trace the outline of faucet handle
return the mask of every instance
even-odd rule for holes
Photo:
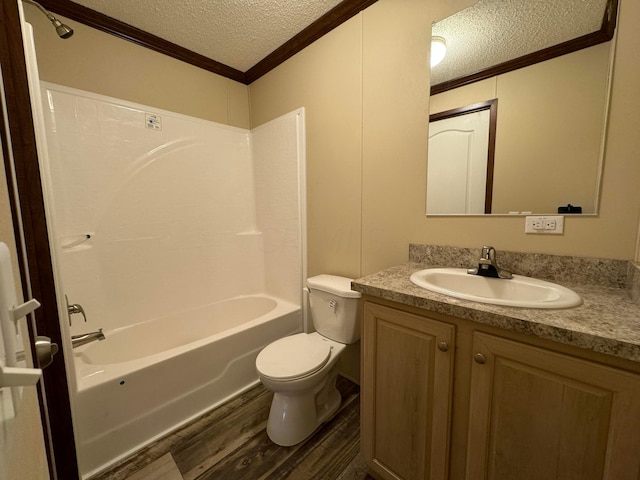
[[[488,260],[494,260],[496,255],[496,251],[494,247],[486,245],[482,247],[481,256],[481,258]]]
[[[495,251],[495,249],[493,246],[485,245],[482,248],[482,254],[484,255],[491,251]]]
[[[87,318],[85,312],[83,308],[80,304],[70,304],[72,305],[68,305],[68,309],[69,315],[76,314],[80,313],[83,317],[85,323],[87,322]]]
[[[65,293],[65,300],[67,307],[69,322],[70,327],[71,325],[71,315],[79,313],[82,314],[85,323],[87,322],[87,318],[85,312],[83,308],[80,304],[72,304],[70,305],[68,301],[68,297]]]

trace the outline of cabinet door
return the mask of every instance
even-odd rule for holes
[[[375,304],[366,302],[364,311],[363,342],[361,453],[372,473],[380,478],[413,480],[422,479],[443,480],[447,478],[450,408],[455,326]]]
[[[640,455],[640,376],[595,363],[477,332],[474,336],[474,363],[472,370],[467,467],[466,480],[604,480],[638,480]]]

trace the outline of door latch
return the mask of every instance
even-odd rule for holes
[[[45,368],[52,363],[54,355],[58,352],[59,348],[57,344],[52,342],[50,337],[44,336],[35,336],[35,348],[38,365],[41,370]]]

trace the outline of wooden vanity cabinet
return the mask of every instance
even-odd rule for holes
[[[372,474],[381,479],[446,479],[448,464],[449,426],[452,391],[453,359],[455,348],[455,326],[370,302],[364,302],[363,353],[362,391],[361,454]]]
[[[565,353],[566,348],[552,349],[540,347],[540,342],[517,334],[456,319],[441,321],[414,308],[395,308],[394,304],[365,301],[363,323],[361,454],[371,474],[379,479],[434,480],[640,480],[640,374],[606,365],[601,362]]]
[[[476,332],[473,336],[473,361],[471,383],[466,480],[551,480],[558,479],[603,480],[638,480],[640,457],[640,376],[591,361],[531,346],[524,343]]]

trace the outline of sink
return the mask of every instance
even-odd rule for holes
[[[499,305],[519,307],[548,309],[577,307],[582,304],[582,299],[576,292],[555,283],[524,276],[514,275],[512,279],[500,279],[468,274],[466,269],[458,268],[430,268],[414,272],[410,278],[411,282],[418,286],[434,292],[454,297],[477,302]]]

